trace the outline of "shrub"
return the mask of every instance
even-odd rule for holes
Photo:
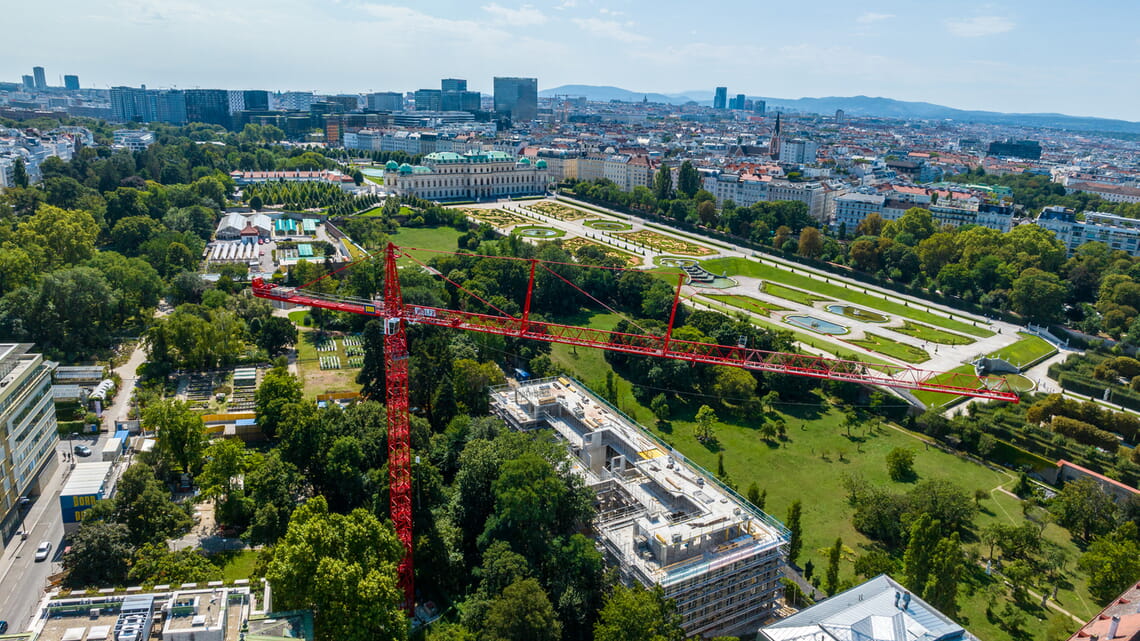
[[[1112,452],[1119,446],[1116,436],[1110,432],[1097,428],[1090,424],[1063,416],[1054,416],[1052,422],[1052,428],[1055,433],[1061,434],[1083,444],[1097,447]]]

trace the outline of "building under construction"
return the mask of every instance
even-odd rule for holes
[[[675,601],[687,635],[711,636],[752,633],[776,611],[781,568],[789,533],[780,523],[761,511],[594,394],[578,382],[562,377],[499,386],[491,391],[492,410],[518,430],[552,429],[568,444],[573,468],[596,494],[597,513],[592,527],[610,562],[619,568],[624,579],[650,587],[658,584]]]

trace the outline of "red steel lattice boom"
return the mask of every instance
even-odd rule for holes
[[[300,288],[276,286],[259,278],[252,282],[254,296],[299,305],[379,317],[384,321],[385,335],[386,392],[389,439],[390,502],[391,519],[407,553],[399,569],[400,584],[404,592],[406,609],[410,612],[414,604],[410,452],[408,408],[408,352],[404,323],[416,323],[549,342],[603,349],[611,351],[814,378],[906,389],[929,391],[1018,403],[1019,397],[1004,381],[955,372],[944,373],[903,366],[874,364],[802,354],[767,351],[743,347],[672,339],[673,322],[681,291],[679,282],[667,331],[663,336],[627,333],[534,321],[529,318],[537,264],[542,262],[531,258],[527,294],[522,317],[486,314],[419,305],[404,305],[398,279],[397,258],[411,255],[390,243],[386,249],[385,290],[382,302],[319,293]]]

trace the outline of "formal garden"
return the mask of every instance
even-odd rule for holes
[[[643,230],[632,232],[626,232],[614,233],[615,237],[659,252],[692,256],[705,256],[715,254],[715,250],[701,245],[662,234],[654,231]],[[708,270],[714,273],[720,273],[715,270]]]

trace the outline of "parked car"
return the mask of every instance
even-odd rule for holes
[[[8,622],[3,620],[0,620],[0,634],[4,634],[7,632],[9,625],[8,627]]]
[[[39,545],[36,550],[34,558],[35,562],[40,562],[45,560],[49,557],[52,547],[52,543],[49,541],[42,541]]]
[[[74,446],[74,452],[77,456],[84,457],[91,456],[92,452],[91,448],[85,445],[80,444]]]

